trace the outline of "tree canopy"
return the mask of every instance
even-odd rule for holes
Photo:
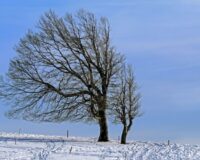
[[[40,19],[35,31],[29,30],[27,34],[23,37],[15,48],[17,55],[11,60],[9,69],[6,78],[0,82],[0,97],[7,101],[12,107],[7,116],[18,118],[22,118],[27,120],[55,122],[72,121],[94,121],[98,123],[100,127],[100,132],[99,141],[108,141],[107,116],[107,110],[110,106],[109,99],[118,83],[118,75],[125,61],[123,55],[117,52],[111,44],[110,33],[110,26],[107,19],[103,17],[97,19],[94,14],[81,10],[74,15],[68,13],[63,17],[59,17],[52,11],[45,13]]]

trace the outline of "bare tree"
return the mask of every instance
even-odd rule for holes
[[[128,67],[124,66],[120,74],[120,80],[119,84],[118,89],[115,90],[114,99],[113,97],[113,102],[112,115],[114,112],[115,118],[115,122],[121,123],[123,126],[123,130],[121,136],[121,144],[126,144],[126,141],[127,135],[130,130],[133,123],[133,121],[137,116],[141,115],[139,111],[140,106],[139,102],[140,98],[140,94],[138,93],[137,92],[137,86],[134,77],[132,68],[129,65]]]
[[[99,141],[108,141],[108,132],[106,111],[108,107],[107,100],[110,88],[112,87],[111,83],[115,82],[115,74],[119,71],[124,60],[123,56],[116,52],[110,42],[110,28],[107,18],[96,19],[94,14],[81,10],[75,15],[67,14],[62,18],[58,17],[54,12],[50,11],[43,15],[38,24],[35,32],[29,31],[20,41],[16,48],[17,56],[11,60],[9,69],[6,80],[0,82],[0,88],[1,97],[12,105],[12,109],[8,112],[7,116],[14,118],[22,118],[26,120],[55,122],[72,121],[94,121],[98,123],[100,127]]]

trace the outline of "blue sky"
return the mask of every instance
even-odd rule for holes
[[[200,3],[198,0],[155,0],[151,1],[147,0],[108,0],[95,1],[93,0],[81,0],[77,1],[71,0],[28,0],[20,0],[16,1],[10,0],[0,1],[0,67],[0,74],[4,75],[8,69],[9,61],[15,54],[13,48],[18,42],[21,37],[26,33],[28,29],[34,29],[35,25],[42,14],[50,9],[55,11],[62,16],[66,12],[73,13],[82,8],[92,12],[99,16],[105,16],[109,19],[111,26],[112,41],[118,51],[126,55],[127,59],[134,67],[137,82],[140,87],[140,91],[142,95],[142,110],[145,114],[136,120],[132,129],[129,135],[130,139],[146,141],[165,141],[169,140],[181,143],[200,143],[200,65],[200,9],[199,11]],[[66,135],[67,129],[69,129],[72,135],[81,136],[98,136],[98,126],[91,124],[84,124],[80,123],[76,124],[66,123],[59,124],[26,122],[21,120],[12,120],[5,118],[4,113],[10,108],[6,104],[0,103],[0,131],[15,132],[20,128],[27,133]],[[110,137],[117,138],[120,133],[120,126],[109,124]]]

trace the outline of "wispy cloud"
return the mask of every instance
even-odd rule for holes
[[[199,0],[179,0],[180,4],[181,3],[192,5],[197,5],[198,4],[199,6],[200,2]]]
[[[200,46],[199,48],[200,42],[200,38],[194,38],[170,40],[157,40],[139,41],[133,40],[125,41],[125,37],[124,39],[117,40],[116,39],[115,44],[119,50],[126,53],[127,54],[150,54],[159,54],[164,55],[162,54],[173,55],[173,56],[176,55],[199,55]]]

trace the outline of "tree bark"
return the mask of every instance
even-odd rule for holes
[[[126,125],[125,127],[124,125],[121,137],[121,144],[126,144],[126,140],[128,132]]]
[[[105,142],[109,141],[108,136],[108,129],[106,117],[105,111],[103,110],[104,111],[99,111],[100,118],[99,119],[100,134],[98,140],[100,142]]]

